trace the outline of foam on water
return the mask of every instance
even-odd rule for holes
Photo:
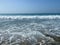
[[[35,18],[46,19],[46,18],[51,19],[60,18],[60,16],[58,15],[47,15],[49,16],[44,15],[46,16],[0,16],[0,18],[8,19],[12,18],[10,19],[18,19],[29,18]]]
[[[57,16],[0,16],[0,44],[5,45],[37,45],[35,44],[39,42],[42,43],[43,41],[43,44],[50,42],[53,42],[55,40],[51,37],[50,36],[51,36],[55,37],[53,36],[58,37],[60,37],[60,16],[56,15]],[[51,35],[49,36],[45,36],[47,35]],[[58,18],[58,19],[57,20],[57,18]],[[6,21],[6,19],[7,19],[7,20]],[[17,20],[16,21],[16,19],[17,19]],[[21,19],[21,20],[20,21],[20,19]]]

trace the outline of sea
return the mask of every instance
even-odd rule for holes
[[[60,43],[60,13],[11,13],[9,14],[0,14],[0,45],[54,45],[52,44],[56,45],[59,45]]]

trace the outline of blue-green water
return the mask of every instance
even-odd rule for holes
[[[0,15],[4,15],[2,16],[6,15],[10,16],[9,15],[13,16],[20,15],[24,16],[24,15],[28,16],[32,16],[36,15],[40,16],[45,15],[43,16],[48,15],[60,15],[60,13],[0,13]]]
[[[44,45],[47,44],[45,45],[49,44],[47,45],[53,45],[49,43],[55,42],[54,43],[55,45],[58,40],[58,43],[56,44],[58,45],[59,42],[60,44],[59,40],[60,41],[60,14],[56,15],[58,14],[0,14],[0,44],[3,45],[35,45],[39,42]],[[58,38],[59,38],[59,39],[58,39]],[[56,40],[57,40],[57,41],[56,41]]]

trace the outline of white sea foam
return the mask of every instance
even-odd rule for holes
[[[3,19],[1,18],[6,19],[18,19],[29,18],[35,18],[46,19],[46,18],[51,19],[60,18],[60,16],[58,15],[48,15],[50,16],[46,15],[44,16],[0,16],[0,19]]]
[[[45,44],[45,42],[47,43],[53,40],[50,36],[48,39],[46,35],[50,35],[51,36],[52,35],[52,36],[60,37],[60,20],[57,19],[57,20],[50,20],[50,19],[56,19],[56,18],[60,18],[60,16],[56,15],[56,16],[0,16],[0,42],[3,45],[4,43],[5,45],[13,45],[14,44],[14,45],[17,45],[18,44],[18,45],[23,45],[21,43],[28,43],[32,45],[34,45],[35,43],[40,42],[43,40]],[[5,21],[4,19],[23,19],[23,18],[27,18],[26,20],[22,20],[22,21],[21,20],[13,20],[11,21],[11,20],[8,21]],[[30,20],[30,19],[28,19],[28,18],[38,18],[38,20],[34,19],[34,20]],[[1,22],[1,19],[3,19]],[[41,21],[40,19],[42,19]],[[45,19],[47,19],[46,21]],[[48,41],[48,42],[45,41]],[[7,44],[6,44],[7,41]],[[39,19],[39,18],[41,18]],[[29,21],[31,21],[29,22]],[[16,44],[16,43],[18,43]],[[28,19],[28,20],[27,20]],[[2,21],[3,21],[3,22]]]

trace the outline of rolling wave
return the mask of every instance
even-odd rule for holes
[[[29,18],[35,18],[46,19],[46,18],[51,19],[60,18],[60,16],[58,15],[47,15],[49,16],[46,15],[44,16],[0,16],[0,19],[4,19],[2,18],[7,19],[18,19]]]
[[[39,41],[40,45],[41,45],[47,44],[57,41],[55,40],[60,41],[60,39],[57,38],[60,37],[60,16],[56,15],[57,16],[0,16],[0,44],[3,45],[36,45]],[[9,20],[8,21],[8,19],[9,19]],[[23,20],[20,20],[21,19]],[[52,45],[52,44],[51,43],[51,45]]]

